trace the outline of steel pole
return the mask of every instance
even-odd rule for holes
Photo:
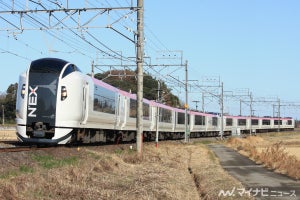
[[[188,61],[186,61],[185,66],[185,142],[187,142],[189,137],[188,134],[189,134],[188,127]]]
[[[3,127],[5,123],[5,118],[4,109],[4,105],[2,105],[2,123]]]
[[[224,97],[223,99],[224,95],[223,82],[221,84],[221,96],[220,101],[221,107],[220,105],[221,109],[221,126],[220,135],[221,139],[223,139],[224,129]]]
[[[155,138],[156,143],[156,147],[158,147],[158,143],[159,129],[159,108],[157,105],[156,112],[156,140]],[[157,97],[157,101],[159,104],[160,92],[160,83],[158,79],[157,84],[158,82]]]

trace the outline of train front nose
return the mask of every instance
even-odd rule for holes
[[[41,138],[50,139],[54,137],[55,132],[55,128],[51,128],[49,125],[49,124],[41,122],[38,122],[34,123],[30,126],[27,127],[27,136],[29,136],[31,138]]]
[[[53,127],[55,127],[56,106],[57,92],[57,82],[58,82],[54,76],[42,76],[45,74],[30,74],[29,85],[28,105],[27,112],[27,118],[28,136],[40,138],[45,137],[49,138],[51,135],[49,133]]]
[[[68,94],[66,86],[60,86],[61,90],[58,90],[60,82],[64,75],[70,73],[67,69],[70,64],[66,61],[55,58],[42,58],[32,62],[26,74],[23,78],[21,83],[20,90],[19,101],[17,106],[21,108],[17,111],[17,115],[22,116],[18,118],[17,135],[18,139],[23,142],[34,143],[57,144],[63,144],[68,142],[72,135],[72,128],[62,126],[64,125],[57,126],[57,121],[60,117],[57,117],[57,101],[62,101],[66,99]],[[59,94],[61,97],[57,98]]]
[[[45,137],[45,133],[47,129],[46,125],[43,124],[43,122],[36,122],[34,126],[33,135],[34,137],[38,137],[41,138]]]

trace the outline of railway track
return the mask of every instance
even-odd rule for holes
[[[4,147],[0,148],[0,153],[5,152],[17,152],[30,151],[36,149],[36,147],[28,146],[17,146],[13,147]]]
[[[7,152],[17,152],[30,151],[42,148],[42,149],[53,148],[53,147],[49,146],[45,146],[39,147],[41,146],[32,145],[28,146],[20,144],[18,141],[12,140],[10,141],[0,141],[3,145],[0,145],[0,153]],[[122,142],[118,144],[112,143],[104,143],[98,144],[100,143],[82,144],[74,144],[69,146],[67,145],[55,146],[54,148],[58,148],[63,146],[66,147],[72,148],[76,147],[97,147],[101,146],[104,148],[108,148],[116,146],[120,148],[132,148],[132,147],[135,143],[128,142],[122,143]],[[211,142],[219,140],[219,138],[217,137],[204,137],[202,138],[190,138],[188,142],[202,141],[202,140],[206,142],[211,141]],[[183,140],[161,140],[160,139],[159,144],[164,144],[162,143],[170,141],[177,142],[183,142]],[[155,141],[144,141],[147,143],[151,143],[155,144]],[[226,138],[228,137],[224,137],[224,139]]]

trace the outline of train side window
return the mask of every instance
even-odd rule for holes
[[[205,116],[195,115],[195,125],[205,125]]]
[[[162,108],[160,108],[160,117],[159,121],[162,122],[171,123],[172,119],[172,114],[171,110],[166,109]]]
[[[182,113],[178,112],[177,115],[177,124],[185,124],[185,113]]]
[[[102,112],[111,114],[115,114],[116,109],[115,96],[115,92],[108,90],[105,88],[103,88],[95,86],[94,101],[94,111]]]
[[[69,74],[75,71],[76,71],[76,67],[73,65],[69,65],[65,70],[62,77],[63,78]]]
[[[149,104],[143,103],[143,119],[145,120],[149,120],[149,107],[150,109]]]
[[[274,120],[274,125],[282,125],[282,120]]]
[[[212,117],[212,126],[218,126],[218,118],[216,117]]]
[[[226,126],[232,126],[233,124],[233,119],[231,118],[226,118]]]
[[[133,99],[130,99],[130,108],[129,117],[134,118],[138,117],[137,116],[137,111],[136,113],[137,107],[137,100]]]
[[[238,119],[238,125],[241,126],[245,126],[246,124],[246,119]]]
[[[258,125],[259,123],[257,119],[252,119],[251,121],[251,125]]]

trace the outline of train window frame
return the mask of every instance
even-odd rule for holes
[[[72,64],[71,64],[67,66],[64,71],[62,77],[63,78],[76,71],[76,66]]]
[[[150,120],[150,105],[144,102],[143,103],[143,119],[146,120]]]
[[[159,118],[159,122],[171,123],[172,121],[172,111],[168,109],[163,108],[159,108],[159,112],[160,116]]]
[[[177,124],[185,124],[185,113],[177,112]]]
[[[262,125],[270,125],[271,123],[272,122],[268,119],[263,119],[262,121]]]
[[[136,113],[137,107],[137,100],[135,99],[131,99],[130,97],[129,108],[130,108],[129,111],[129,117],[132,118],[136,118],[137,116],[137,111]]]
[[[218,117],[212,117],[212,126],[218,126]]]
[[[116,93],[112,91],[102,87],[99,87],[95,85],[94,96],[93,110],[97,112],[101,112],[111,114],[115,114],[116,110]]]
[[[226,118],[226,126],[232,126],[233,124],[233,119],[231,118]]]
[[[278,125],[282,125],[282,120],[279,120],[275,119],[274,121],[274,125]],[[279,124],[278,123],[279,121]]]
[[[62,71],[64,67],[68,62],[64,60],[52,58],[42,58],[44,59],[39,59],[31,62],[29,72],[32,73],[38,73],[57,74],[61,74]]]
[[[251,119],[251,125],[259,125],[259,120],[257,119]]]
[[[205,116],[199,115],[195,115],[195,125],[203,125],[201,126],[205,125]]]
[[[246,126],[247,124],[247,120],[245,119],[238,119],[238,126]]]

